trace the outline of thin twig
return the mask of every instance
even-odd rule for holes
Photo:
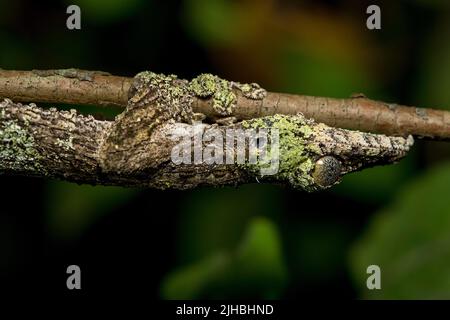
[[[450,111],[411,107],[371,100],[361,95],[346,99],[340,99],[278,93],[268,93],[264,99],[258,100],[246,99],[240,92],[236,91],[237,103],[232,115],[238,120],[242,120],[278,114],[294,115],[300,113],[307,117],[331,126],[370,132],[407,136],[409,134],[419,137],[441,140],[450,140]],[[27,71],[14,71],[0,70],[0,97],[22,102],[43,102],[111,106],[126,106],[133,82],[133,78],[114,76],[101,72],[66,69],[67,70]],[[194,112],[202,113],[212,119],[217,119],[217,113],[212,107],[211,99],[195,97],[192,106]]]

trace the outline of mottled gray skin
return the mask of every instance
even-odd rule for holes
[[[203,74],[189,82],[172,75],[167,76],[144,71],[136,76],[127,107],[114,121],[101,121],[79,115],[74,111],[45,110],[32,105],[22,105],[6,100],[0,104],[0,172],[6,174],[17,174],[52,177],[80,183],[184,189],[205,185],[235,185],[248,182],[263,181],[288,184],[294,188],[309,191],[321,190],[339,182],[346,173],[376,165],[393,163],[405,156],[413,143],[412,137],[393,137],[334,128],[305,118],[301,115],[291,116],[277,115],[235,123],[233,111],[237,91],[247,99],[263,99],[267,92],[255,84],[242,84],[224,80],[212,75]],[[260,168],[266,164],[205,164],[175,165],[171,160],[171,151],[177,142],[170,138],[171,132],[187,130],[197,121],[205,119],[202,115],[193,113],[191,105],[194,97],[210,101],[221,118],[217,123],[202,124],[203,133],[219,129],[225,134],[225,130],[233,128],[258,128],[277,129],[280,134],[280,160],[278,173],[262,177]]]

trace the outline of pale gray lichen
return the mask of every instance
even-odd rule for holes
[[[56,141],[56,145],[62,148],[67,151],[70,150],[74,150],[73,141],[73,136],[69,136],[67,139],[63,139],[57,138]]]
[[[17,120],[4,120],[4,112],[2,112],[2,120],[0,124],[0,166],[3,170],[24,171],[39,173],[44,173],[45,171],[40,162],[41,157],[40,154],[36,148],[36,144],[32,135],[23,126],[19,124]]]

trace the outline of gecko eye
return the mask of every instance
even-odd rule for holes
[[[334,157],[330,156],[325,156],[316,161],[314,170],[312,176],[315,182],[319,185],[323,187],[331,186],[340,179],[341,175],[341,170],[342,166],[340,161]]]

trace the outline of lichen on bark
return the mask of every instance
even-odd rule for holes
[[[217,113],[223,116],[229,116],[233,114],[233,111],[236,106],[237,97],[233,89],[237,89],[241,91],[244,96],[250,99],[260,100],[264,98],[267,94],[265,90],[255,83],[247,84],[242,84],[238,82],[230,81],[223,79],[211,74],[201,74],[195,78],[188,84],[195,96],[202,98],[212,97],[212,107]]]
[[[29,131],[27,120],[21,123],[17,120],[9,119],[4,110],[3,107],[0,112],[0,139],[2,146],[0,149],[0,167],[15,171],[25,171],[38,173],[42,173],[45,171],[40,162],[41,156],[38,150],[33,136]]]
[[[317,149],[311,143],[310,138],[313,133],[311,126],[312,121],[305,119],[302,115],[294,116],[276,115],[242,122],[242,127],[247,128],[277,130],[279,135],[279,164],[278,171],[274,177],[268,177],[272,180],[274,179],[286,182],[298,189],[311,190],[315,189],[319,187],[315,182],[312,176],[315,161],[320,155],[316,153]],[[268,164],[258,164],[246,164],[247,168],[254,174],[258,174],[262,167]]]

